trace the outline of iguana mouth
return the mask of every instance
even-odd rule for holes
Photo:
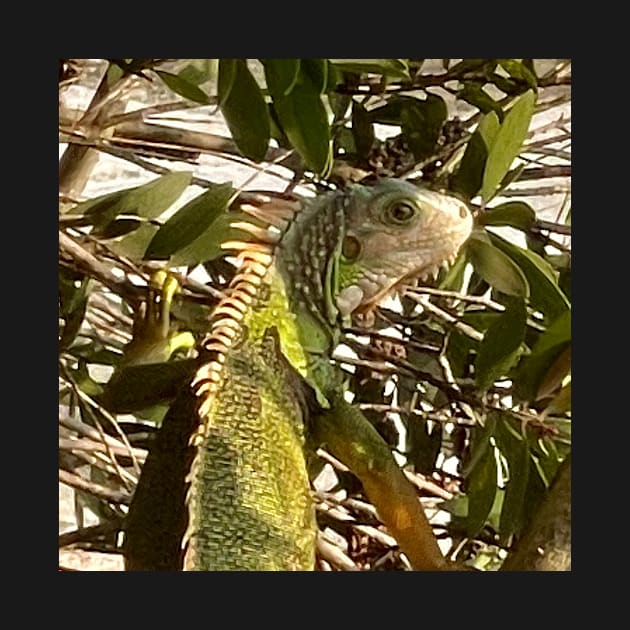
[[[372,311],[390,297],[400,294],[404,287],[429,280],[436,280],[441,269],[448,269],[454,262],[457,256],[457,251],[441,262],[433,263],[414,269],[407,273],[403,271],[394,276],[384,273],[377,273],[366,271],[349,286],[343,289],[337,297],[337,306],[343,316],[354,314],[364,315]]]
[[[424,267],[400,278],[392,284],[383,288],[369,299],[366,303],[361,306],[361,311],[364,308],[371,310],[384,302],[387,298],[396,296],[401,294],[406,286],[415,285],[431,280],[436,281],[441,270],[448,270],[458,256],[454,254],[443,262]]]

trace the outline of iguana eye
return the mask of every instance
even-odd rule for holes
[[[385,217],[386,221],[400,225],[407,223],[415,216],[416,209],[412,204],[405,202],[396,202],[387,208],[385,212]]]

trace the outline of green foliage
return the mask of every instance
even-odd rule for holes
[[[519,153],[528,130],[533,114],[536,97],[533,91],[528,91],[520,97],[509,111],[488,146],[488,152],[480,194],[484,201],[489,200],[495,193],[497,188],[507,173],[512,163]]]
[[[178,210],[171,218],[160,227],[149,244],[145,253],[145,259],[166,259],[190,244],[208,229],[221,213],[227,209],[228,203],[234,192],[230,183],[213,186]]]
[[[347,387],[394,450],[401,446],[409,474],[422,473],[446,488],[445,460],[456,461],[456,481],[450,480],[453,499],[438,506],[452,513],[445,535],[458,542],[457,559],[497,568],[527,526],[571,446],[571,250],[560,241],[568,226],[541,222],[538,207],[514,185],[531,182],[544,189],[546,154],[567,155],[550,142],[529,136],[548,103],[547,86],[564,89],[561,72],[566,63],[523,59],[240,59],[111,59],[104,64],[103,81],[117,106],[123,104],[139,80],[156,108],[177,101],[197,118],[226,121],[226,142],[188,142],[176,135],[157,163],[154,144],[142,141],[143,126],[130,139],[115,118],[125,108],[89,112],[97,148],[115,148],[158,173],[148,183],[89,198],[65,189],[59,231],[84,249],[83,257],[60,241],[59,302],[60,402],[92,429],[99,423],[119,439],[115,414],[130,413],[147,424],[146,409],[171,397],[187,377],[195,360],[182,349],[162,363],[125,367],[123,358],[137,317],[155,295],[149,279],[157,267],[175,275],[182,286],[170,305],[171,332],[191,331],[198,343],[205,334],[212,307],[235,270],[222,254],[221,243],[244,236],[230,225],[244,218],[234,203],[244,178],[205,177],[200,150],[265,167],[273,159],[289,170],[295,182],[327,189],[372,177],[412,175],[429,188],[450,191],[469,202],[475,213],[475,231],[453,265],[439,276],[428,307],[417,308],[419,292],[405,295],[402,312],[375,311],[376,331],[398,328],[402,350],[394,351],[379,337],[360,342],[349,335],[342,337],[365,363],[346,373]],[[119,457],[106,467],[92,462],[90,478],[124,494],[130,482],[111,471],[131,463]],[[376,557],[374,540],[357,552],[349,525],[326,523],[348,538],[355,557]],[[339,486],[352,498],[361,491],[351,473],[338,473]],[[119,509],[103,496],[95,501],[103,515]],[[207,275],[205,285],[191,278],[202,266]],[[64,454],[61,465],[69,467],[76,454]],[[398,416],[406,433],[401,436],[392,419]],[[245,183],[245,190],[259,188],[255,181]]]
[[[478,350],[475,365],[476,384],[482,390],[486,390],[495,382],[508,373],[518,360],[525,334],[527,313],[523,299],[513,299],[505,311],[487,329]]]
[[[321,97],[322,89],[327,85],[325,65],[317,65],[313,59],[309,66],[306,61],[265,59],[264,64],[269,91],[272,97],[274,110],[282,130],[290,142],[302,157],[307,168],[318,174],[324,175],[330,170],[332,155],[328,115]]]
[[[209,104],[210,100],[207,94],[194,83],[190,80],[178,75],[162,71],[156,71],[156,73],[172,91],[188,99],[201,104]]]
[[[266,154],[270,137],[270,123],[266,104],[262,92],[247,66],[244,59],[219,60],[218,97],[221,109],[234,140],[241,151],[245,156],[256,162],[263,160]]]

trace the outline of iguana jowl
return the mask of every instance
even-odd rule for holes
[[[372,186],[359,185],[300,201],[272,197],[241,207],[253,219],[233,224],[249,237],[223,244],[238,257],[240,266],[227,294],[214,311],[202,354],[208,358],[191,381],[197,413],[189,395],[176,401],[147,460],[129,515],[125,551],[127,569],[238,570],[309,570],[314,568],[316,527],[304,452],[307,417],[316,407],[329,422],[341,400],[334,369],[329,362],[341,322],[353,314],[366,313],[408,279],[428,276],[453,260],[472,228],[472,217],[464,203],[450,196],[426,190],[400,180],[382,180]]]

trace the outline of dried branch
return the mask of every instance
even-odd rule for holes
[[[113,490],[110,488],[84,479],[74,473],[59,468],[59,481],[75,489],[83,491],[109,502],[126,505],[130,504],[132,496],[130,492],[119,490]]]
[[[98,539],[106,535],[117,532],[121,529],[123,521],[123,517],[115,517],[110,520],[96,525],[81,528],[59,535],[58,540],[58,547],[61,548],[77,543],[93,541]]]
[[[343,571],[360,571],[359,567],[337,546],[327,540],[324,535],[320,532],[317,537],[317,551],[321,557],[334,566]]]

